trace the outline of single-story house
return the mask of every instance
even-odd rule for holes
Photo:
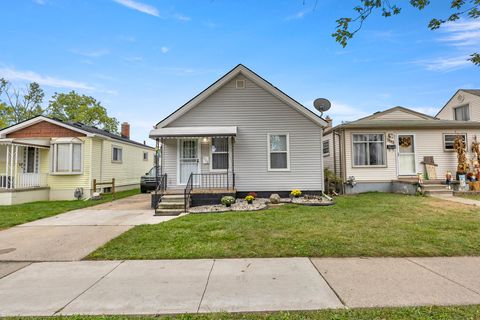
[[[471,144],[480,134],[480,90],[459,90],[435,117],[424,114],[402,107],[395,107],[355,121],[345,123],[332,127],[330,118],[329,125],[325,130],[323,144],[324,165],[336,174],[343,182],[344,193],[356,193],[370,191],[399,191],[412,193],[416,190],[400,182],[416,180],[419,174],[425,175],[424,157],[433,157],[438,180],[444,180],[447,171],[455,174],[457,166],[457,156],[452,145],[457,135],[461,135],[466,142],[468,158],[471,159]]]
[[[110,192],[113,186],[101,183],[111,182],[115,178],[115,191],[139,188],[140,177],[152,167],[154,162],[154,148],[141,143],[130,140],[130,127],[128,123],[122,123],[121,136],[104,130],[77,122],[66,122],[42,116],[38,116],[13,125],[0,131],[0,205],[6,205],[45,200],[68,200],[78,198],[89,198],[93,192]],[[93,180],[97,181],[97,189],[93,190]]]
[[[234,68],[174,112],[157,124],[150,134],[151,138],[156,139],[161,149],[162,179],[168,192],[188,196],[201,194],[218,203],[219,197],[224,194],[234,194],[242,197],[249,192],[255,192],[260,196],[269,196],[273,193],[289,194],[292,189],[300,189],[306,192],[321,192],[323,188],[322,132],[327,123],[318,115],[311,111],[245,66],[240,64]],[[193,205],[199,202],[192,198]],[[210,196],[216,192],[219,196]]]

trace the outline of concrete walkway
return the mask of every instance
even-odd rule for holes
[[[479,206],[480,208],[480,201],[477,200],[460,197],[453,196],[449,195],[433,195],[431,196],[439,199],[468,205]]]
[[[244,312],[290,310],[311,310],[329,308],[395,306],[480,304],[480,257],[454,257],[450,258],[299,258],[191,260],[48,262],[31,264],[19,263],[0,264],[0,316],[31,315],[107,314],[155,314],[221,312]]]
[[[123,233],[136,225],[161,223],[176,217],[162,217],[154,216],[153,210],[149,208],[150,194],[141,194],[84,209],[76,210],[24,224],[0,232],[0,261],[68,261],[79,260],[107,242]]]

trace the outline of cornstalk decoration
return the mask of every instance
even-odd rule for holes
[[[467,173],[469,167],[466,154],[466,145],[464,140],[462,136],[461,135],[457,135],[454,141],[454,150],[456,151],[457,155],[458,164],[457,167],[457,172],[463,174]]]

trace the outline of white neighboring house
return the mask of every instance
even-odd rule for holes
[[[255,192],[262,196],[268,196],[272,193],[288,194],[293,189],[300,189],[304,191],[321,192],[323,188],[322,132],[327,123],[318,115],[312,112],[258,75],[243,65],[238,65],[184,105],[157,124],[150,137],[157,140],[162,147],[162,175],[166,180],[167,189],[171,193],[199,192],[203,194],[222,193],[232,193],[242,196],[249,192]],[[218,203],[218,197],[210,197],[211,201]]]
[[[425,157],[433,156],[438,179],[443,180],[447,171],[456,173],[457,159],[456,154],[453,149],[453,141],[457,135],[463,135],[467,145],[468,156],[471,157],[470,150],[471,142],[476,140],[480,132],[480,90],[461,90],[454,95],[435,117],[424,114],[402,107],[395,107],[358,120],[342,124],[334,127],[329,126],[325,131],[323,145],[325,167],[329,169],[342,179],[345,193],[357,193],[371,191],[400,192],[415,193],[415,187],[401,182],[414,181],[419,173],[424,174],[424,166],[422,162]],[[355,180],[355,186],[351,186],[349,182]]]

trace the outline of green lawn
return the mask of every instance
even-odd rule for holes
[[[432,198],[380,193],[370,193],[353,196],[336,197],[336,205],[328,207],[315,207],[287,205],[256,212],[211,214],[193,214],[161,224],[138,226],[121,235],[89,255],[88,259],[158,259],[201,258],[266,257],[291,257],[295,256],[310,257],[332,256],[336,257],[357,256],[435,256],[480,255],[480,210],[472,206],[462,205]]]
[[[352,320],[411,320],[451,320],[455,319],[470,320],[480,319],[480,306],[459,306],[457,307],[422,307],[400,308],[383,308],[361,309],[339,310],[327,310],[308,312],[289,312],[267,313],[253,313],[243,314],[239,313],[221,314],[199,314],[168,316],[74,316],[65,317],[57,316],[54,319],[83,320],[133,320],[137,319],[142,320],[164,320],[168,319],[189,320],[245,320],[249,319],[254,320]],[[24,318],[16,317],[8,319],[27,319],[31,320],[36,319],[48,320],[53,318],[45,317],[26,317]]]
[[[112,201],[112,195],[104,195],[101,200],[83,200],[61,201],[43,201],[7,206],[0,206],[0,230],[5,228],[51,216],[66,212],[71,210],[83,208],[107,202]],[[115,198],[118,199],[134,195],[139,193],[138,188],[133,190],[123,191],[115,193]]]

